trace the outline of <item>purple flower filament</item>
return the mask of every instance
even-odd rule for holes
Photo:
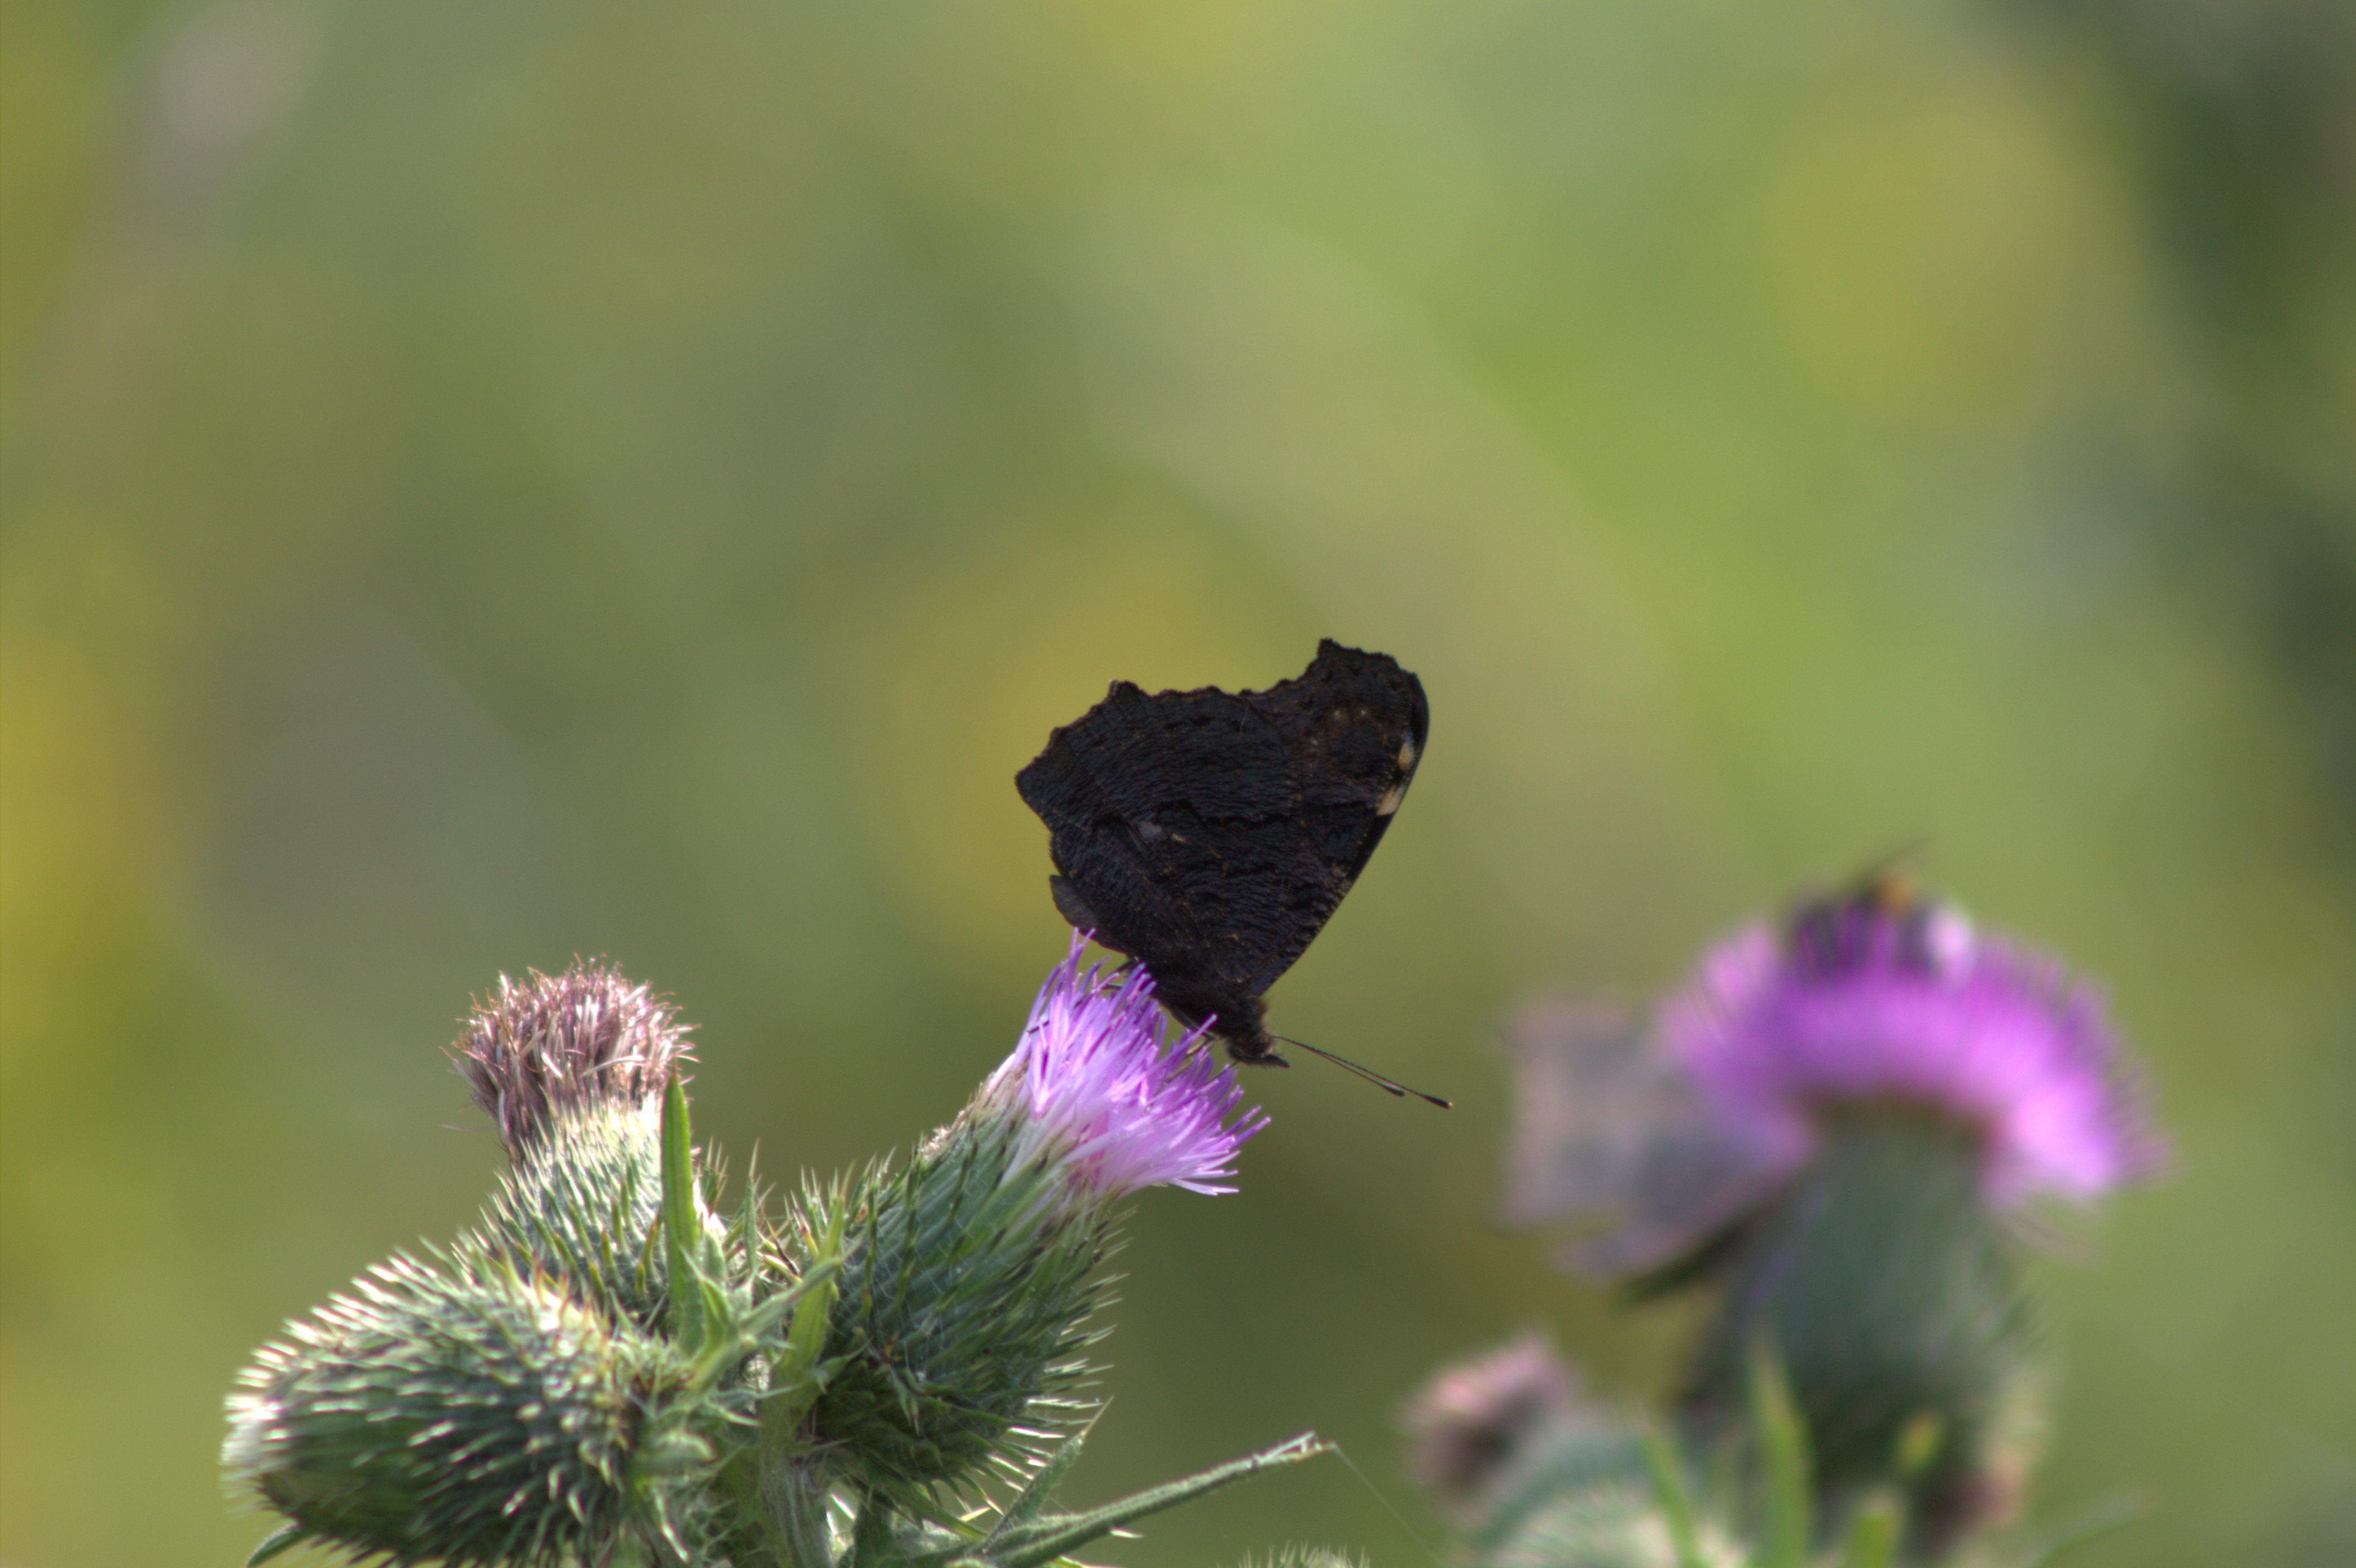
[[[1012,1104],[1023,1119],[1012,1169],[1053,1159],[1078,1187],[1108,1198],[1165,1183],[1208,1195],[1233,1192],[1234,1158],[1243,1143],[1269,1123],[1262,1111],[1237,1112],[1243,1094],[1231,1067],[1220,1066],[1205,1045],[1207,1025],[1173,1038],[1155,999],[1152,979],[1140,965],[1114,976],[1079,963],[1088,934],[1076,933],[1071,953],[1051,974],[1035,1000],[1019,1045],[984,1087],[985,1097]]]
[[[2159,1148],[2144,1124],[2097,995],[2042,954],[1980,935],[1953,906],[1859,897],[1805,910],[1782,938],[1765,923],[1743,931],[1708,955],[1694,984],[1663,1007],[1662,1033],[1722,1128],[1774,1164],[1794,1169],[1812,1157],[1826,1115],[1884,1104],[1944,1119],[1974,1132],[1981,1141],[1983,1196],[2001,1208],[2043,1193],[2084,1202],[2152,1168]]]

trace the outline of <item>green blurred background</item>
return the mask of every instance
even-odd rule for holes
[[[2040,1518],[2140,1488],[2150,1515],[2074,1561],[2100,1565],[2348,1563],[2356,1540],[2356,7],[2333,3],[1421,5],[152,4],[7,4],[5,45],[5,1269],[0,1555],[11,1566],[237,1562],[264,1529],[220,1492],[220,1399],[248,1350],[377,1256],[467,1222],[498,1158],[439,1050],[498,973],[607,953],[700,1024],[699,1129],[780,1179],[905,1147],[1000,1058],[1064,937],[1013,772],[1107,683],[1263,685],[1301,669],[1321,634],[1394,653],[1424,678],[1436,718],[1414,798],[1354,897],[1273,997],[1279,1027],[1458,1097],[1452,1115],[1394,1102],[1317,1064],[1250,1082],[1275,1116],[1228,1200],[1151,1193],[1135,1218],[1105,1420],[1068,1495],[1094,1500],[1313,1426],[1396,1493],[1395,1408],[1434,1364],[1541,1321],[1615,1394],[1658,1387],[1681,1324],[1619,1313],[1490,1222],[1505,1108],[1494,1020],[1535,985],[1641,998],[1747,913],[1923,837],[1928,880],[2107,982],[2179,1146],[2173,1179],[2125,1196],[2040,1276],[2062,1373]],[[1305,1540],[1425,1562],[1379,1501],[1331,1460],[1157,1520],[1122,1561],[1178,1568]]]

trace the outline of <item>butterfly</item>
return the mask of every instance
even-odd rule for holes
[[[1016,776],[1017,791],[1050,830],[1054,902],[1066,921],[1147,969],[1168,1012],[1190,1028],[1206,1024],[1238,1063],[1288,1066],[1266,1024],[1264,993],[1304,952],[1358,877],[1401,805],[1425,749],[1430,712],[1419,680],[1388,656],[1347,648],[1327,638],[1304,673],[1263,691],[1166,690],[1152,696],[1122,680],[1081,718],[1053,731],[1044,750]],[[1314,1047],[1301,1046],[1390,1090],[1448,1104]]]

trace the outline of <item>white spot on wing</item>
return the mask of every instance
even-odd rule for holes
[[[1410,770],[1415,766],[1417,760],[1416,741],[1410,737],[1402,741],[1398,756],[1398,765],[1403,771]]]
[[[1389,787],[1376,806],[1376,814],[1379,816],[1387,816],[1395,813],[1403,800],[1407,786],[1406,781],[1402,780]]]

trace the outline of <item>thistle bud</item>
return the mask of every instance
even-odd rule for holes
[[[659,1102],[666,1083],[689,1060],[684,1029],[667,1005],[602,961],[578,962],[555,977],[533,970],[522,984],[502,976],[497,993],[477,1006],[454,1054],[477,1104],[498,1126],[511,1161],[477,1231],[457,1248],[459,1261],[559,1280],[579,1299],[649,1332],[661,1330],[667,1284],[663,1248],[653,1243],[660,1211]]]
[[[223,1463],[308,1535],[402,1563],[429,1559],[455,1564],[537,1563],[597,1560],[626,1531],[677,1541],[676,1488],[707,1465],[710,1451],[691,1431],[663,1348],[541,1284],[508,1271],[458,1278],[397,1258],[289,1328],[241,1373]]]
[[[502,976],[497,994],[476,1006],[466,1032],[452,1051],[478,1106],[496,1124],[511,1159],[519,1163],[568,1114],[594,1105],[634,1113],[653,1123],[669,1077],[691,1059],[682,1027],[668,1005],[603,961],[578,961],[552,978],[534,969],[520,985]]]
[[[1496,1350],[1443,1369],[1431,1379],[1401,1413],[1399,1424],[1408,1439],[1406,1470],[1444,1510],[1462,1522],[1477,1519],[1482,1504],[1496,1481],[1523,1457],[1538,1434],[1575,1409],[1578,1379],[1540,1334],[1529,1333]]]

